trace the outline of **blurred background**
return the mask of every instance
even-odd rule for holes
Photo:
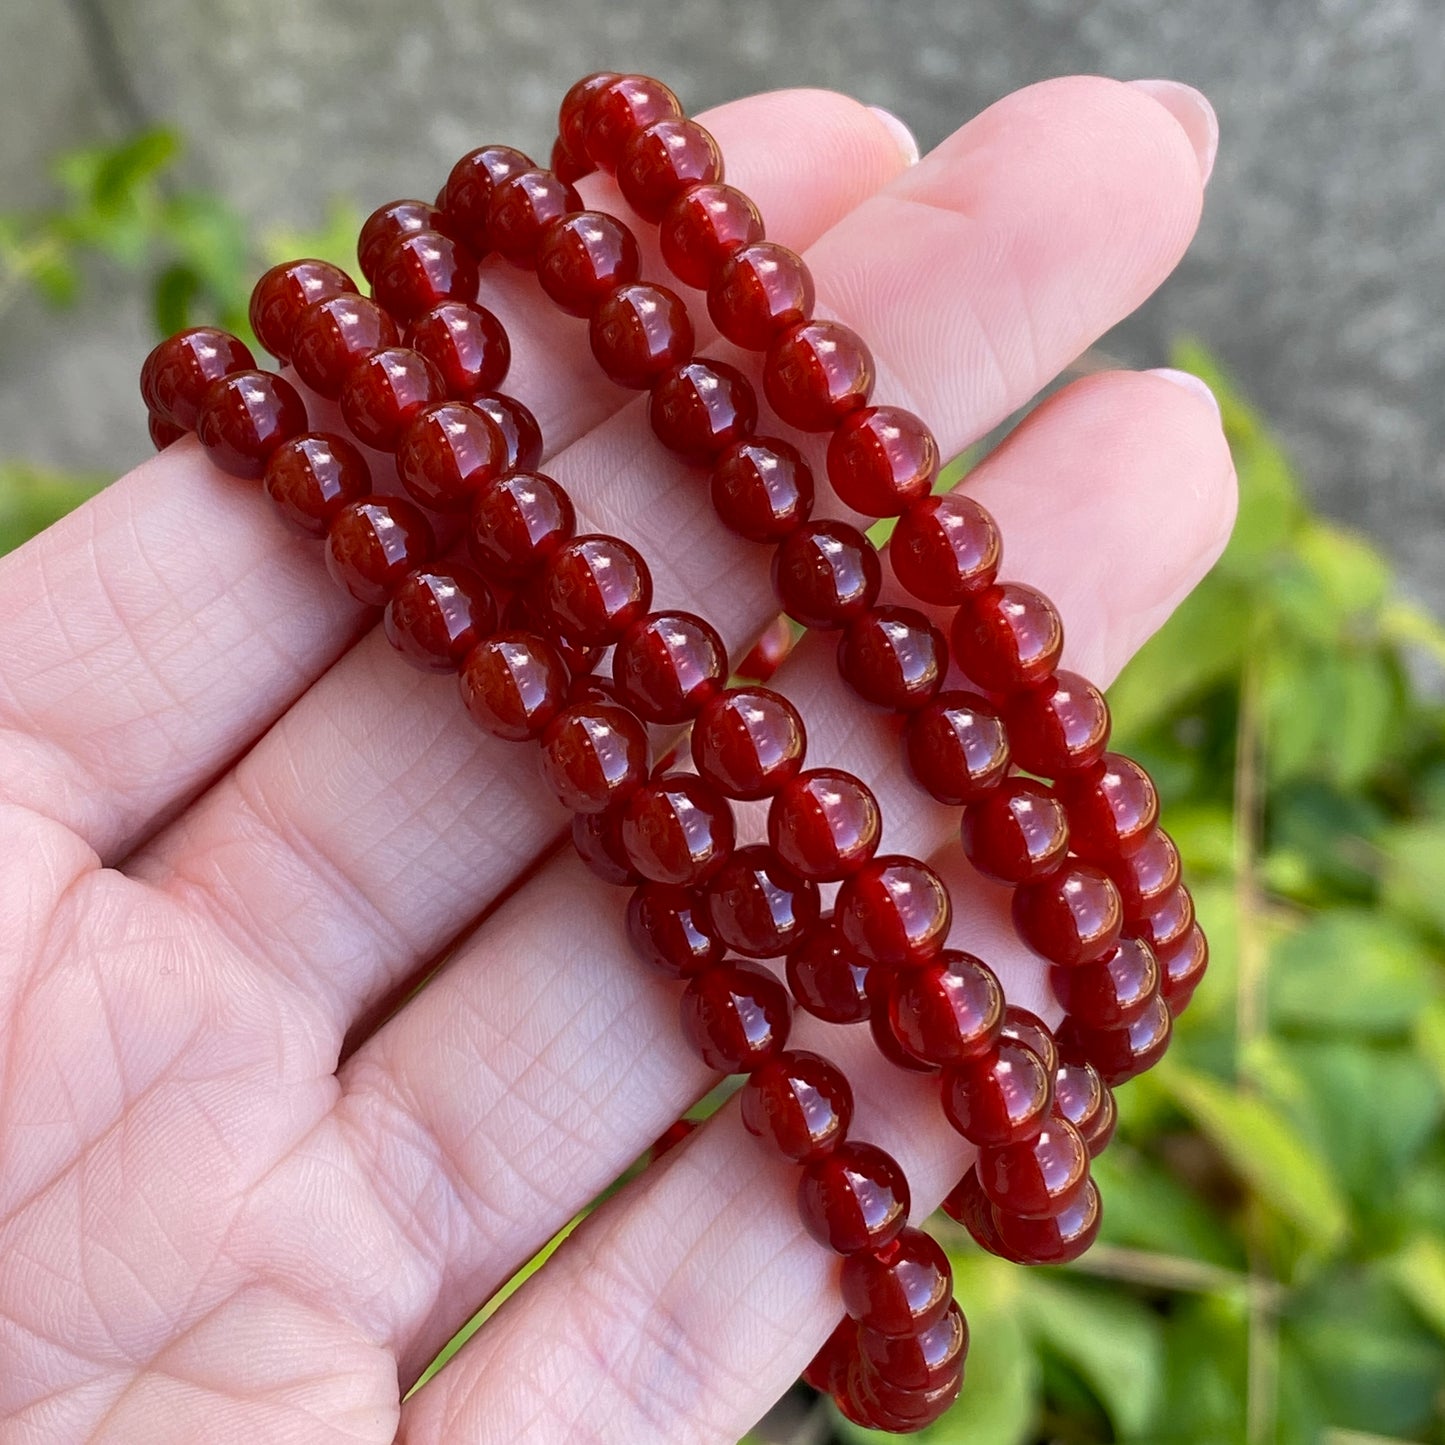
[[[457,154],[494,138],[546,155],[558,97],[582,73],[606,66],[660,74],[693,111],[761,88],[835,86],[899,114],[927,148],[1008,89],[1063,72],[1176,77],[1202,87],[1217,105],[1223,137],[1200,235],[1177,275],[1092,358],[1195,369],[1220,393],[1242,481],[1241,526],[1221,567],[1112,690],[1120,740],[1157,772],[1215,958],[1167,1063],[1122,1091],[1120,1140],[1098,1164],[1107,1206],[1104,1242],[1075,1268],[1030,1272],[1000,1265],[948,1233],[975,1339],[964,1402],[926,1437],[937,1445],[1048,1442],[1445,1442],[1445,709],[1445,516],[1445,23],[1438,0],[821,0],[627,0],[607,6],[443,0],[0,0],[0,548],[11,546],[149,450],[135,374],[159,330],[239,313],[262,265],[301,252],[342,260],[365,212],[395,195],[432,194]],[[794,1445],[861,1437],[800,1391],[755,1436]]]

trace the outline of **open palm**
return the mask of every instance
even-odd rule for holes
[[[446,680],[414,674],[252,489],[214,470],[191,439],[143,465],[0,565],[0,1442],[370,1445],[386,1442],[730,1442],[795,1378],[840,1313],[833,1266],[797,1224],[786,1170],[755,1150],[729,1110],[601,1208],[432,1384],[400,1403],[435,1351],[488,1295],[714,1081],[678,1034],[675,990],[631,959],[618,898],[558,847],[565,821],[524,753],[475,729]],[[1039,85],[1000,102],[911,169],[878,116],[839,95],[796,91],[739,102],[704,118],[776,239],[808,253],[823,305],[867,336],[879,360],[878,396],[928,417],[945,449],[959,450],[1017,408],[1160,284],[1193,234],[1211,145],[1207,118],[1176,91],[1077,78]],[[1208,402],[1166,377],[1105,372],[1073,383],[1035,412],[969,480],[1007,537],[1006,573],[1049,592],[1068,625],[1066,664],[1106,682],[1197,580],[1223,545],[1234,509],[1230,459]],[[741,646],[773,612],[763,558],[719,527],[697,480],[649,439],[644,404],[596,375],[576,323],[539,304],[524,276],[487,271],[482,299],[507,322],[516,358],[507,387],[535,410],[588,525],[630,538],[651,561],[658,604],[700,610]],[[957,932],[999,968],[1012,997],[1053,1016],[1040,964],[1013,939],[999,891],[970,875],[950,846],[957,820],[907,783],[889,726],[842,691],[826,639],[808,639],[776,678],[806,717],[813,756],[867,777],[884,804],[886,849],[935,857],[954,888]],[[925,1210],[959,1177],[967,1157],[924,1087],[881,1062],[863,1034],[799,1017],[793,1038],[837,1057],[855,1082],[861,1133],[898,1154]],[[448,968],[401,1008],[394,1005],[445,952]]]

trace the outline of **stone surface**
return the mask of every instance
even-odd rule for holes
[[[476,5],[463,0],[416,0],[404,9],[378,0],[222,0],[205,8],[180,0],[73,0],[40,6],[0,0],[0,192],[6,208],[43,198],[46,156],[122,123],[136,104],[190,137],[189,180],[213,186],[258,220],[317,225],[328,193],[369,204],[436,185],[453,157],[482,138],[504,138],[544,153],[559,92],[577,75],[605,64],[657,71],[696,109],[751,91],[786,85],[835,86],[898,112],[927,146],[1013,86],[1069,71],[1174,76],[1204,87],[1219,109],[1224,139],[1201,234],[1178,276],[1101,346],[1124,365],[1159,365],[1173,336],[1195,334],[1221,356],[1280,430],[1322,504],[1385,540],[1417,593],[1445,611],[1445,213],[1444,32],[1436,0],[1224,0],[1208,6],[1150,0],[840,0],[808,6],[775,0],[636,0],[624,5]],[[144,343],[145,312],[137,288],[102,274],[82,311],[57,319],[24,302],[0,314],[0,445],[5,453],[112,471],[146,449],[132,381]],[[85,431],[58,431],[59,396],[83,386],[95,399]]]

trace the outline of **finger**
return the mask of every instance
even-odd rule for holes
[[[418,1370],[473,1305],[604,1185],[712,1081],[677,1034],[675,992],[632,960],[620,903],[569,858],[551,865],[500,908],[433,984],[352,1057],[336,1127],[412,1252],[412,1293],[390,1297],[393,1320],[368,1319],[369,1328],[388,1329],[402,1352],[404,1373]],[[1072,649],[1097,647],[1101,674],[1109,677],[1156,626],[1161,603],[1202,573],[1223,544],[1232,510],[1232,470],[1216,418],[1197,398],[1159,378],[1104,375],[1069,387],[1040,410],[978,473],[977,484],[1006,521],[1027,514],[1055,477],[1092,499],[1092,507],[1060,507],[1052,548],[1032,558],[1034,579],[1047,590],[1068,597],[1074,556],[1097,551],[1117,580],[1106,595],[1085,589],[1075,596],[1067,617]],[[838,679],[826,641],[802,646],[778,676],[805,712],[813,754],[872,781],[886,818],[885,847],[926,855],[956,832],[957,814],[932,803],[904,777],[889,720],[860,710]],[[1039,1000],[1041,974],[1013,936],[996,888],[971,882],[954,897],[961,929],[990,929],[983,946],[1017,998]],[[355,1260],[329,1264],[326,1278],[345,1278]]]
[[[146,875],[183,889],[273,966],[330,999],[339,1023],[408,977],[556,837],[563,818],[535,781],[530,759],[478,733],[458,710],[451,687],[405,674],[374,637],[328,676],[200,807],[160,843]],[[854,296],[853,276],[868,269],[874,288],[854,298],[864,328],[896,313],[907,318],[906,338],[892,328],[900,360],[879,351],[903,398],[917,400],[938,372],[955,378],[937,386],[939,440],[954,451],[991,423],[998,405],[1010,411],[1148,293],[1177,258],[1198,208],[1199,170],[1189,143],[1167,112],[1139,90],[1105,81],[1069,81],[1005,99],[920,164],[929,206],[900,202],[895,187],[917,183],[908,176],[855,209],[813,248],[820,296]],[[550,464],[597,526],[640,543],[653,571],[657,604],[702,610],[733,645],[755,633],[775,611],[763,556],[721,528],[695,475],[654,448],[646,466],[637,465],[643,423],[637,406],[610,419]],[[976,404],[980,381],[954,375],[996,371],[972,355],[979,331],[1032,333],[1040,345],[1008,378],[1004,400]],[[999,282],[1009,246],[1062,272],[1036,281],[1070,316],[1066,326],[1035,313],[1033,296],[1018,277]],[[930,250],[909,253],[907,271],[875,272],[871,253],[912,246],[904,231],[930,226]],[[957,314],[958,296],[985,281],[1001,295],[971,320]],[[1097,190],[1068,191],[1066,210],[1056,208],[1057,173],[1090,176]],[[951,307],[960,334],[943,356],[926,354]]]
[[[106,860],[115,859],[263,731],[350,643],[367,618],[325,576],[315,547],[287,532],[249,488],[213,469],[194,442],[184,442],[141,466],[0,564],[0,611],[7,619],[4,682],[0,690],[0,788],[5,798],[76,830]],[[759,200],[774,232],[802,248],[906,164],[892,134],[876,116],[855,101],[825,92],[794,91],[737,102],[705,117],[727,145],[730,173]],[[509,267],[491,266],[482,299],[503,314],[516,350],[507,386],[536,411],[554,448],[564,446],[625,402],[630,394],[599,380],[572,323],[538,302],[535,286]]]

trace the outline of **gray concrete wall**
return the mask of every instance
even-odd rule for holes
[[[754,90],[801,83],[839,87],[900,113],[927,146],[1011,87],[1073,71],[1181,77],[1206,89],[1220,112],[1224,139],[1201,234],[1177,277],[1103,345],[1127,364],[1158,364],[1172,336],[1192,332],[1224,358],[1279,427],[1324,506],[1380,536],[1403,565],[1414,591],[1445,611],[1445,54],[1443,0],[810,0],[629,0],[522,4],[463,0],[0,0],[0,207],[44,195],[43,159],[55,148],[122,125],[137,112],[177,123],[191,139],[191,174],[257,217],[314,225],[330,192],[368,203],[436,183],[451,159],[482,136],[544,149],[560,92],[580,73],[606,65],[659,72],[696,108]],[[0,453],[113,470],[144,450],[132,379],[147,336],[142,306],[129,287],[110,285],[75,316],[56,318],[24,305],[0,317]]]

